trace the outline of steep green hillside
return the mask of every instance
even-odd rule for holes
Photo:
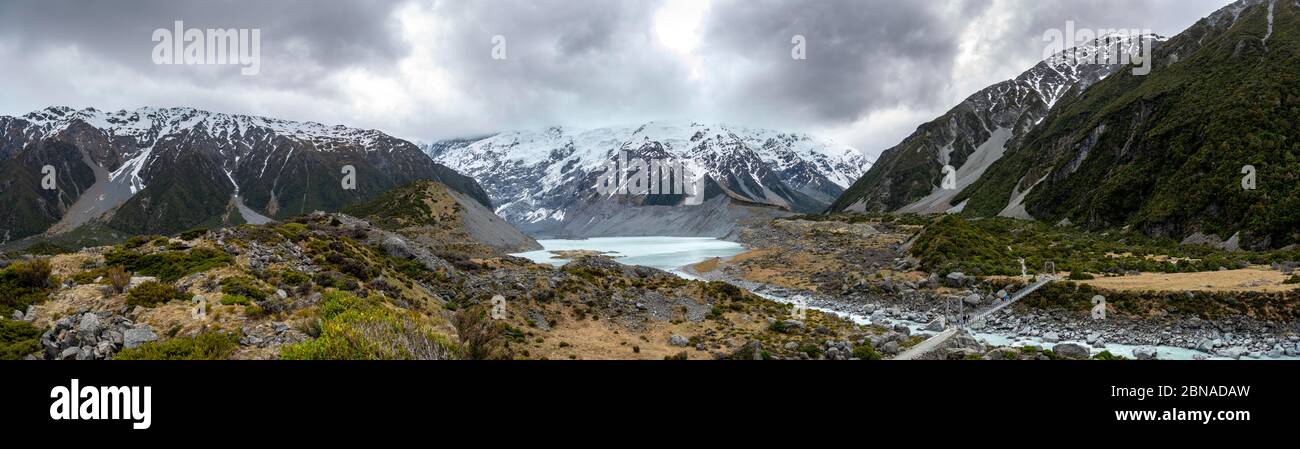
[[[999,160],[980,181],[966,189],[957,200],[969,199],[965,214],[990,217],[1006,207],[1018,182],[1022,189],[1043,178],[1025,200],[1026,210],[1036,218],[1054,223],[1063,219],[1093,228],[1131,226],[1152,235],[1180,239],[1197,232],[1228,238],[1240,232],[1243,246],[1258,248],[1284,246],[1300,241],[1300,145],[1297,121],[1300,117],[1300,62],[1297,58],[1300,25],[1295,2],[1276,2],[1272,15],[1271,35],[1269,1],[1247,8],[1236,21],[1204,20],[1157,49],[1157,69],[1147,76],[1136,76],[1123,70],[1054,109],[1045,122]],[[1258,171],[1258,190],[1244,190],[1241,185],[1244,165],[1253,165]]]
[[[242,217],[231,209],[231,198],[234,188],[224,176],[217,162],[203,152],[179,151],[176,160],[160,168],[149,185],[130,199],[115,212],[108,224],[112,228],[135,234],[172,234],[201,226],[215,226],[243,223]]]

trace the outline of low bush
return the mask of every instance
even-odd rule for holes
[[[196,239],[205,235],[209,232],[207,228],[196,228],[179,233],[177,237],[183,240],[190,241]]]
[[[852,350],[853,357],[863,360],[881,360],[881,355],[868,343],[857,346]]]
[[[349,292],[331,291],[325,294],[319,307],[320,321],[319,337],[309,341],[281,347],[281,358],[292,360],[386,360],[407,359],[436,360],[457,358],[457,348],[443,335],[438,333],[426,319],[413,312],[388,309],[372,299],[359,298]]]
[[[252,300],[245,296],[237,295],[225,294],[220,301],[221,304],[226,305],[241,305],[248,306],[253,304]]]
[[[150,342],[135,348],[121,350],[114,356],[114,360],[221,360],[228,359],[238,347],[238,338],[231,334],[212,332],[206,332],[190,337],[179,337],[161,341]]]
[[[167,251],[143,255],[124,245],[109,251],[105,256],[105,260],[108,265],[119,265],[130,271],[143,275],[156,277],[167,282],[173,282],[188,275],[231,264],[234,260],[223,251],[209,248],[197,248],[185,251]]]
[[[43,301],[48,298],[50,287],[48,272],[48,262],[39,262],[33,261],[16,263],[0,270],[0,317],[8,317],[15,311],[25,311],[29,306]]]
[[[35,353],[40,350],[39,341],[41,330],[28,322],[0,319],[0,360],[18,360],[29,354]]]
[[[231,296],[241,296],[254,301],[263,301],[270,293],[260,287],[255,279],[245,276],[233,276],[221,280],[220,284],[222,293]]]
[[[50,279],[52,271],[52,267],[48,259],[33,259],[12,264],[8,268],[15,276],[21,286],[36,289],[42,289],[49,288],[51,284]]]
[[[157,282],[151,281],[141,284],[131,289],[126,298],[126,305],[131,306],[154,307],[175,300],[189,300],[193,297],[174,287]]]
[[[114,266],[107,269],[104,277],[110,287],[115,294],[120,294],[124,293],[129,285],[132,276],[121,266]]]
[[[50,256],[69,253],[74,251],[69,249],[47,241],[42,241],[31,245],[23,250],[24,253],[34,255],[41,255]]]
[[[479,304],[456,312],[452,321],[457,331],[465,358],[475,360],[509,359],[503,335],[503,326],[497,321],[492,319],[486,309]]]

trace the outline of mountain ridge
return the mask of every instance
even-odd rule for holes
[[[445,140],[423,146],[433,160],[480,180],[497,206],[497,213],[530,235],[574,237],[637,235],[653,230],[679,236],[726,236],[742,217],[780,213],[769,211],[742,211],[733,208],[754,206],[788,212],[822,212],[870,163],[856,150],[805,134],[733,126],[695,123],[650,122],[635,126],[584,129],[552,127],[543,130],[502,132],[480,138]],[[698,204],[725,197],[713,205],[727,210],[708,217],[704,208],[697,211],[668,209],[685,206],[684,195],[600,195],[595,187],[601,174],[606,172],[605,163],[624,156],[631,159],[683,161],[705,192]],[[600,225],[606,219],[623,224],[616,227]],[[691,222],[693,226],[671,226],[674,221]]]
[[[280,219],[317,210],[332,210],[373,196],[402,183],[419,179],[435,179],[489,207],[490,200],[476,181],[429,160],[414,144],[379,131],[253,116],[210,112],[192,108],[145,108],[107,112],[92,108],[50,107],[18,117],[0,116],[0,166],[14,166],[21,154],[49,146],[36,143],[57,141],[78,149],[57,161],[75,173],[94,172],[92,186],[59,190],[62,205],[4,228],[10,240],[47,231],[68,232],[96,219],[128,233],[174,233],[196,226],[242,223],[248,210],[262,219]],[[355,169],[355,189],[343,189],[346,165]],[[17,216],[15,202],[0,206],[0,213]],[[91,198],[80,195],[88,190],[96,193]],[[20,196],[36,195],[28,190]]]

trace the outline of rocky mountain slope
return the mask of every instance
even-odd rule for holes
[[[435,181],[423,180],[400,186],[382,194],[371,200],[345,207],[341,212],[368,220],[378,226],[433,245],[474,243],[488,247],[500,253],[515,253],[543,249],[536,241],[518,231],[486,207],[462,193],[454,191]]]
[[[431,161],[412,144],[377,131],[204,111],[187,108],[148,108],[114,112],[54,107],[16,117],[0,117],[0,172],[8,174],[0,185],[0,237],[7,241],[47,231],[54,234],[72,231],[94,221],[128,233],[172,233],[196,227],[249,222],[259,223],[318,210],[331,210],[371,197],[397,185],[419,179],[435,179],[489,207],[491,201],[475,181]],[[44,165],[56,167],[59,189],[51,191],[38,188]],[[344,166],[355,167],[355,189],[343,189]]]
[[[480,181],[496,205],[497,213],[527,233],[540,236],[583,237],[629,235],[662,235],[723,236],[731,233],[737,223],[753,216],[775,216],[789,211],[820,212],[870,165],[856,150],[805,135],[719,125],[650,123],[638,127],[579,130],[559,127],[537,132],[508,132],[482,138],[438,142],[424,147],[434,160]],[[686,195],[601,195],[595,187],[607,164],[625,154],[628,159],[682,160],[696,177],[686,183],[699,181],[704,195],[689,206]]]
[[[987,169],[987,174],[953,199],[965,203],[968,215],[987,216],[1018,206],[1029,216],[1053,223],[1072,223],[1093,228],[1129,227],[1154,235],[1193,242],[1222,243],[1226,247],[1261,248],[1286,246],[1300,242],[1300,144],[1295,140],[1300,134],[1300,59],[1296,56],[1300,35],[1300,1],[1242,0],[1224,8],[1164,43],[1155,51],[1155,71],[1144,77],[1121,71],[1076,96],[1063,100],[1042,123]],[[1252,167],[1256,170],[1254,190],[1242,184]]]
[[[1161,37],[1113,35],[1103,37],[1089,44],[1076,46],[1043,61],[1014,79],[996,84],[974,94],[942,116],[921,126],[900,144],[883,152],[872,168],[833,203],[832,211],[941,213],[962,208],[959,202],[953,201],[958,192],[981,178],[990,165],[1003,157],[1007,148],[1040,124],[1052,108],[1064,99],[1072,97],[1125,66],[1090,63],[1111,60],[1112,55],[1138,54],[1145,38],[1158,43]],[[948,190],[941,188],[945,164],[956,169],[956,189]]]

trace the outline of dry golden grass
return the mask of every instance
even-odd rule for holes
[[[1101,277],[1080,283],[1112,291],[1207,291],[1230,292],[1281,292],[1294,290],[1297,286],[1282,284],[1288,277],[1280,272],[1258,267],[1235,270],[1188,273],[1145,273],[1133,276]]]
[[[693,348],[672,346],[668,342],[670,335],[681,335],[688,338],[703,331],[705,323],[654,323],[644,331],[634,333],[625,328],[603,321],[582,320],[578,321],[569,320],[548,332],[543,332],[545,339],[540,345],[533,342],[527,347],[529,359],[570,360],[661,360],[685,351],[691,360],[710,359],[709,353],[698,351]],[[639,348],[639,352],[634,351],[634,347]],[[568,344],[562,347],[561,342]]]

